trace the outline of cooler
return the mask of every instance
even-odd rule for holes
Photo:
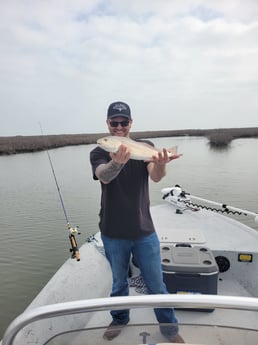
[[[210,249],[202,246],[184,246],[179,245],[175,246],[171,245],[163,245],[161,248],[161,253],[163,276],[164,281],[167,287],[168,292],[174,293],[211,294],[217,294],[218,278],[218,267],[214,257]]]

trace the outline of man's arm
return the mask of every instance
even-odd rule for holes
[[[107,184],[111,182],[114,178],[116,178],[126,163],[130,158],[130,152],[129,152],[127,147],[123,145],[121,145],[116,153],[110,153],[112,160],[105,164],[100,164],[96,169],[95,174],[99,180],[105,184]]]
[[[119,173],[122,169],[124,165],[125,164],[120,164],[115,162],[115,161],[112,160],[105,164],[100,164],[96,169],[95,174],[99,180],[105,184],[107,184],[111,182]]]
[[[153,161],[151,161],[148,165],[148,170],[150,178],[155,182],[159,182],[166,174],[166,164],[170,162],[171,160],[179,158],[182,155],[180,154],[176,154],[170,157],[168,157],[168,154],[166,149],[163,149],[163,152],[160,152],[158,153],[158,157],[153,156]]]

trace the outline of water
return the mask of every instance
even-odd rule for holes
[[[0,157],[0,231],[1,235],[0,250],[0,339],[4,330],[11,320],[21,313],[28,304],[38,293],[55,272],[70,255],[69,250],[70,246],[65,219],[46,152],[24,154],[6,157]],[[258,139],[242,139],[234,140],[229,149],[221,151],[210,150],[206,138],[192,138],[159,138],[153,140],[157,147],[171,147],[177,144],[183,157],[168,164],[167,175],[160,183],[150,183],[151,201],[153,205],[162,202],[160,189],[180,183],[184,190],[198,196],[256,212],[258,211],[258,166],[255,152],[258,152]],[[71,225],[79,225],[82,234],[76,238],[80,246],[89,236],[97,231],[100,188],[99,183],[92,180],[91,169],[89,163],[89,152],[95,146],[89,146],[68,147],[50,151],[55,170]],[[240,217],[242,221],[258,230],[258,226],[254,224],[253,219]]]

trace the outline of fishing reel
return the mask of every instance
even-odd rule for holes
[[[75,235],[76,234],[80,235],[81,234],[78,230],[79,226],[71,227],[68,225],[68,230],[69,230],[71,234]]]
[[[72,258],[76,258],[77,261],[80,261],[80,256],[79,251],[76,240],[75,236],[76,234],[80,235],[80,232],[78,232],[78,226],[74,227],[71,227],[68,222],[68,229],[70,233],[69,237],[71,245],[70,252],[71,252],[71,256]]]

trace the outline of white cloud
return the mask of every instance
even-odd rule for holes
[[[257,66],[258,54],[257,36],[258,32],[258,4],[254,1],[184,1],[174,0],[146,1],[82,1],[33,1],[19,0],[0,2],[0,36],[2,51],[0,58],[0,114],[5,121],[0,130],[0,135],[35,134],[35,124],[40,120],[48,132],[55,133],[97,132],[106,130],[104,118],[108,103],[116,99],[122,99],[130,104],[134,113],[134,130],[149,130],[169,128],[196,128],[257,126],[257,112],[258,70]]]

